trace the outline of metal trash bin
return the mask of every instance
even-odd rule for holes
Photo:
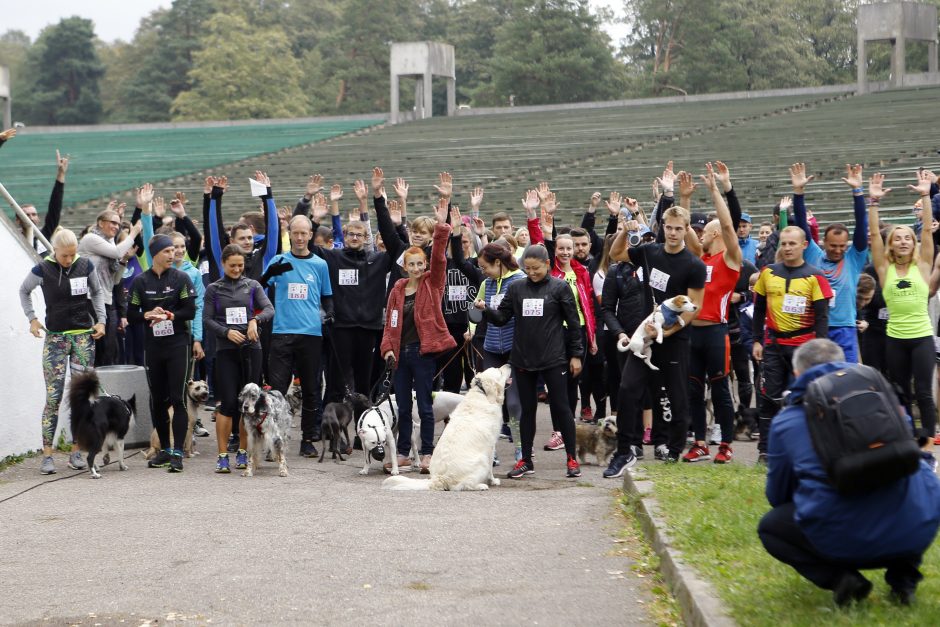
[[[153,426],[151,413],[150,390],[146,369],[141,366],[129,365],[114,365],[95,368],[103,389],[108,394],[117,395],[126,400],[135,396],[136,412],[125,440],[125,447],[148,447]]]

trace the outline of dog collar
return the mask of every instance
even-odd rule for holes
[[[259,415],[261,416],[261,420],[255,427],[259,434],[262,434],[262,426],[263,424],[266,420],[268,416],[268,412],[263,412]]]

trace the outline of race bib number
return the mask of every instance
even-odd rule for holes
[[[226,324],[231,325],[242,325],[247,324],[248,320],[247,315],[247,309],[244,307],[229,307],[225,309],[226,319]]]
[[[358,269],[340,269],[338,272],[339,285],[354,286],[359,285],[358,276]]]
[[[448,287],[448,297],[449,301],[454,302],[467,301],[467,286],[463,285],[453,285]]]
[[[540,299],[523,299],[522,313],[523,317],[542,317],[544,310],[544,299],[538,298]]]
[[[652,288],[662,292],[666,291],[670,275],[663,272],[656,268],[653,268],[650,273],[649,282]]]
[[[396,310],[391,311],[391,315],[390,326],[395,329],[398,325],[399,316],[399,312]]]
[[[503,300],[504,294],[494,294],[490,300],[490,307],[497,310]]]
[[[836,299],[837,293],[835,289],[832,290],[833,295],[829,300],[829,307],[834,307],[836,304]]]
[[[886,307],[884,308],[880,308],[878,311],[878,319],[887,321],[888,319],[889,321],[889,313],[887,308]]]
[[[70,279],[71,291],[71,295],[75,296],[82,295],[86,295],[88,291],[87,277],[79,277]]]
[[[288,283],[288,300],[307,300],[308,289],[308,285],[304,283]]]
[[[807,301],[806,297],[787,294],[785,295],[782,309],[784,313],[800,315],[804,314],[806,311],[806,305]]]
[[[711,266],[706,266],[706,283],[710,283],[712,279],[712,275],[713,267]]]
[[[174,335],[175,332],[173,322],[169,320],[164,320],[153,325],[152,329],[154,337],[166,337]]]

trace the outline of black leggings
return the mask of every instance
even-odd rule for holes
[[[441,389],[448,392],[459,393],[464,379],[466,365],[465,360],[466,352],[464,334],[468,328],[448,325],[448,331],[456,343],[455,347],[440,354],[436,361],[437,368],[441,373]]]
[[[270,386],[285,395],[290,385],[295,372],[300,379],[302,402],[301,425],[302,439],[310,441],[318,438],[322,416],[318,411],[317,403],[321,382],[317,375],[322,352],[322,337],[302,334],[273,334],[269,359]]]
[[[237,420],[240,414],[238,399],[241,389],[248,383],[260,384],[262,367],[262,352],[260,348],[232,348],[217,351],[214,370],[216,399],[220,402],[220,413],[224,416],[233,418],[233,425]]]
[[[587,376],[589,349],[587,342],[586,328],[583,325],[580,329],[583,350],[581,354],[576,356],[581,359],[582,365],[582,371],[576,376],[569,371],[567,375],[567,383],[566,387],[568,404],[573,417],[576,412],[580,382],[584,376]],[[590,406],[590,398],[586,396],[582,399],[582,406]]]
[[[524,370],[513,367],[513,379],[518,389],[521,408],[520,429],[522,452],[522,458],[531,462],[532,449],[536,429],[537,393],[536,386],[540,374],[549,392],[549,400],[553,429],[561,432],[567,455],[575,458],[576,451],[574,418],[568,403],[567,392],[568,381],[565,373],[568,369],[568,363],[547,369],[539,370]]]
[[[606,337],[609,333],[605,331],[598,331],[596,338],[598,352],[593,355],[586,348],[583,364],[583,370],[579,378],[579,390],[582,409],[591,407],[591,397],[593,397],[595,410],[593,418],[598,419],[606,417],[607,411],[607,376],[605,370],[605,354],[603,347]]]
[[[378,352],[376,347],[381,338],[382,331],[350,327],[338,327],[334,325],[329,338],[333,347],[329,348],[330,372],[327,402],[342,402],[347,386],[349,391],[368,395],[372,387],[373,366],[375,362],[373,355]]]
[[[151,395],[153,425],[159,437],[161,449],[167,450],[172,448],[182,450],[188,427],[188,416],[184,399],[190,352],[189,337],[182,343],[177,340],[171,345],[150,341],[146,345],[145,358]],[[173,436],[173,447],[170,441],[170,422],[169,407],[173,408],[172,430]]]
[[[760,393],[758,405],[759,415],[759,432],[758,449],[759,453],[766,453],[768,449],[769,435],[772,420],[781,407],[784,394],[793,379],[793,370],[792,363],[793,355],[797,347],[788,345],[781,345],[774,341],[770,341],[764,346],[763,357],[760,368]]]
[[[926,336],[921,338],[909,339],[886,338],[886,362],[889,379],[901,388],[909,412],[915,401],[919,409],[921,426],[926,437],[933,437],[936,430],[937,415],[933,397],[933,385],[935,360],[933,336]],[[911,381],[913,377],[914,392],[911,396]]]

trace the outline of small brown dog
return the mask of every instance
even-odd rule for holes
[[[197,381],[190,380],[187,385],[186,404],[188,419],[187,435],[183,444],[183,449],[186,457],[190,458],[194,455],[193,448],[193,431],[198,415],[199,408],[208,400],[209,392],[206,382],[201,380]],[[150,447],[144,454],[145,459],[152,459],[160,449],[159,438],[155,429],[151,432]],[[172,421],[172,408],[170,408],[170,415]],[[172,440],[172,429],[170,435]]]
[[[606,465],[611,455],[617,448],[617,426],[615,417],[605,417],[596,425],[580,423],[576,425],[576,436],[577,456],[582,464],[586,464],[586,458],[587,452],[595,455],[598,465]]]

